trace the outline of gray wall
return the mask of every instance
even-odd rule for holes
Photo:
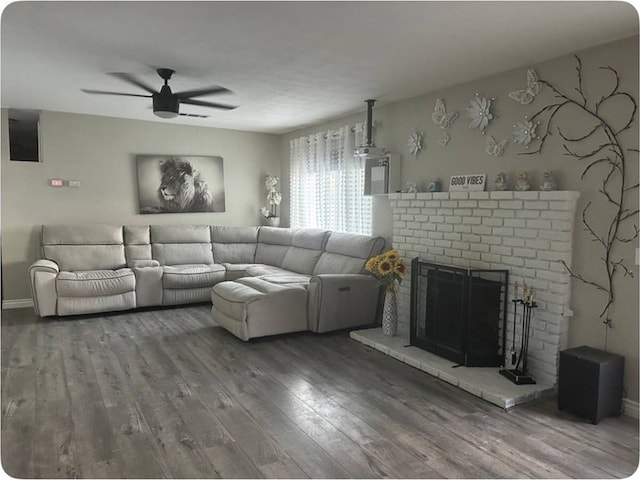
[[[519,144],[509,143],[502,158],[490,157],[484,151],[485,137],[475,130],[469,130],[466,108],[476,92],[488,98],[495,97],[493,112],[497,115],[486,131],[498,141],[511,137],[513,123],[531,115],[555,99],[547,87],[530,106],[521,106],[507,96],[510,91],[526,86],[526,67],[399,102],[384,105],[383,98],[374,109],[374,143],[402,156],[402,186],[410,179],[422,185],[433,179],[441,179],[445,189],[452,174],[487,173],[488,190],[494,190],[493,181],[497,172],[504,171],[513,183],[517,171],[527,170],[534,188],[540,184],[543,170],[554,170],[560,189],[580,191],[574,243],[573,263],[576,269],[590,278],[602,280],[602,264],[599,260],[603,253],[582,228],[581,213],[587,202],[592,201],[591,213],[592,223],[601,231],[607,228],[606,220],[611,218],[602,196],[597,191],[606,172],[596,167],[583,181],[580,177],[586,164],[565,155],[558,135],[555,130],[539,155],[518,155],[525,150]],[[624,355],[626,360],[625,385],[629,398],[638,401],[638,333],[639,316],[638,293],[638,267],[633,263],[638,240],[618,247],[612,257],[616,260],[623,259],[635,274],[635,279],[619,277],[615,285],[616,302],[613,310],[614,328],[608,331],[608,350]],[[630,92],[638,101],[638,36],[578,53],[583,63],[583,83],[591,105],[612,88],[614,77],[597,67],[609,65],[620,73],[620,90]],[[575,314],[570,320],[569,342],[571,346],[586,344],[598,348],[604,348],[605,328],[598,317],[605,296],[593,288],[573,280],[571,307]],[[531,65],[538,75],[572,96],[577,97],[573,89],[577,86],[576,63],[573,56],[565,56],[537,65]],[[444,99],[448,111],[457,111],[461,114],[449,131],[451,141],[445,148],[437,144],[443,132],[431,119],[436,98]],[[364,112],[290,133],[282,137],[283,159],[289,157],[289,140],[311,133],[363,121],[366,116]],[[556,118],[558,124],[570,135],[586,134],[594,121],[573,109]],[[376,198],[374,204],[375,229],[389,238],[392,229],[388,200]],[[409,135],[414,128],[425,133],[425,148],[416,159],[409,154],[406,146]],[[631,128],[619,135],[625,148],[638,148],[638,116]],[[638,154],[628,152],[626,178],[629,185],[638,183]],[[603,115],[617,126],[627,110],[618,102]],[[632,207],[639,205],[637,188],[630,196],[628,204]],[[288,166],[285,160],[281,169],[286,179]],[[579,149],[588,153],[591,144]],[[283,220],[287,221],[288,212],[283,210]]]
[[[7,111],[2,110],[2,252],[3,298],[7,300],[30,298],[26,269],[38,254],[38,226],[42,224],[69,223],[162,224],[172,223],[189,224],[257,225],[261,222],[258,208],[266,203],[263,180],[265,174],[280,175],[280,145],[278,136],[229,130],[53,112],[43,112],[41,118],[43,163],[15,162],[8,160]],[[198,213],[138,215],[137,180],[135,154],[169,154],[222,156],[224,164],[226,209],[224,213]],[[81,181],[81,188],[54,188],[47,185],[50,178],[76,179]]]

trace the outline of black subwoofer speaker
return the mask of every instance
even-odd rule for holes
[[[558,390],[558,409],[569,411],[588,418],[592,423],[596,424],[604,417],[614,415],[620,415],[622,411],[624,357],[586,346],[560,351]]]

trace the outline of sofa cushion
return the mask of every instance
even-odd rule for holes
[[[98,270],[117,269],[125,267],[126,263],[123,245],[60,245],[48,246],[44,245],[44,257],[57,263],[60,269],[66,271]]]
[[[246,320],[249,307],[252,303],[272,299],[282,299],[279,303],[280,311],[278,317],[284,321],[287,316],[280,314],[289,308],[306,321],[306,292],[299,285],[279,285],[267,282],[257,278],[244,278],[234,282],[223,282],[212,289],[211,296],[212,306],[227,316],[239,320]],[[264,317],[273,317],[275,312],[264,310]],[[284,333],[277,329],[270,333]],[[298,307],[299,312],[295,312],[294,307]],[[291,304],[287,304],[287,300],[291,300]]]
[[[254,264],[246,269],[247,275],[251,277],[257,277],[265,275],[290,275],[295,272],[290,271],[282,268],[270,265],[260,264]]]
[[[209,226],[205,225],[151,225],[150,228],[151,243],[177,244],[184,243],[211,243]]]
[[[385,245],[385,240],[381,237],[373,237],[365,235],[335,232],[331,232],[324,251],[320,257],[313,271],[314,274],[349,273],[365,273],[364,266],[367,259],[382,252]]]
[[[42,225],[42,245],[119,245],[123,244],[123,227],[118,225],[94,224],[83,224],[79,225]]]
[[[255,263],[271,265],[281,267],[284,258],[292,243],[293,232],[292,229],[271,227],[260,227],[258,238],[258,244],[256,250]]]
[[[249,264],[254,262],[258,235],[258,227],[241,227],[219,226],[211,226],[211,237],[214,259],[216,263],[245,264]]]
[[[125,254],[128,266],[132,266],[134,261],[141,260],[151,260],[152,258],[150,239],[150,229],[148,225],[128,225],[124,227],[124,234]]]
[[[124,233],[124,241],[125,245],[149,245],[151,242],[150,231],[150,227],[147,225],[126,225],[123,227]]]
[[[311,277],[310,275],[298,274],[292,274],[286,275],[283,274],[279,275],[264,275],[257,278],[267,282],[279,285],[297,285],[305,287],[308,285]]]
[[[73,272],[67,271],[60,271],[56,280],[56,289],[59,297],[93,297],[115,295],[135,291],[135,277],[133,271],[127,267],[122,269],[112,270],[78,271]]]
[[[210,240],[210,231],[208,226],[204,225],[154,225],[150,227],[153,259],[158,260],[161,265],[206,264],[212,264],[214,263]]]
[[[163,266],[163,273],[162,281],[164,289],[182,289],[210,287],[217,283],[225,280],[225,270],[224,266],[218,264],[206,265],[199,264],[183,265]]]
[[[212,303],[215,307],[226,315],[235,319],[246,319],[246,303],[256,300],[260,298],[266,297],[266,293],[257,290],[251,286],[234,281],[235,282],[223,282],[212,289],[211,296]]]
[[[247,271],[250,268],[256,265],[252,263],[247,264],[245,263],[225,263],[221,264],[225,267],[226,273],[226,281],[232,281],[249,275]]]
[[[69,315],[91,314],[96,313],[134,309],[136,306],[136,296],[134,291],[129,292],[104,296],[59,297],[57,301],[57,314],[62,316]]]
[[[308,274],[312,273],[318,260],[320,257],[326,244],[330,232],[325,230],[304,228],[306,229],[296,229],[292,231],[292,245],[286,253],[282,261],[282,267],[294,272]]]
[[[121,226],[95,224],[97,225],[42,225],[42,246],[44,258],[56,262],[60,269],[66,271],[119,269],[126,266],[123,242],[123,230]]]
[[[214,264],[210,243],[205,244],[152,244],[152,252],[153,258],[158,261],[161,265],[175,265],[198,264]]]

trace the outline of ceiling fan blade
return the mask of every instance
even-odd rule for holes
[[[208,118],[211,116],[207,115],[198,114],[184,113],[179,113],[179,116],[183,116],[197,118]]]
[[[206,95],[231,92],[226,88],[218,86],[214,87],[178,92],[176,94],[181,100],[188,98],[201,96]]]
[[[97,90],[85,89],[81,89],[83,92],[91,94],[100,94],[111,95],[126,96],[137,97],[150,98],[153,96],[152,95],[130,94],[129,93],[115,92]]]
[[[233,106],[216,103],[207,102],[186,98],[188,99],[181,99],[180,102],[182,104],[188,104],[200,106],[217,108],[230,110],[237,108],[237,106]]]
[[[127,73],[121,72],[113,72],[109,74],[139,87],[152,94],[154,93],[158,93],[156,90],[137,79],[132,75]]]

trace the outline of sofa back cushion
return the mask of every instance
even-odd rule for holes
[[[218,263],[249,264],[254,263],[258,237],[258,227],[213,226],[211,226],[211,237],[214,261]]]
[[[373,237],[364,235],[335,232],[331,232],[327,241],[324,253],[321,255],[314,269],[313,274],[359,273],[365,273],[364,265],[367,259],[382,252],[385,246],[385,240],[381,237]]]
[[[43,257],[57,263],[62,271],[80,271],[117,269],[125,267],[126,263],[123,241],[123,227],[118,225],[88,224],[81,225],[43,225],[41,238]]]
[[[264,226],[259,228],[258,239],[258,244],[256,250],[255,263],[264,264],[281,267],[284,258],[291,246],[293,233],[291,229],[285,228],[268,227]]]
[[[162,265],[199,264],[214,264],[211,244],[210,227],[206,225],[151,225],[150,230],[152,257]]]
[[[148,225],[128,225],[124,227],[124,234],[125,254],[128,265],[137,260],[151,260],[152,258],[150,235],[150,229]]]
[[[317,263],[326,245],[330,232],[325,230],[306,228],[292,229],[292,245],[286,253],[282,261],[282,268],[299,273],[308,274],[312,274]]]

